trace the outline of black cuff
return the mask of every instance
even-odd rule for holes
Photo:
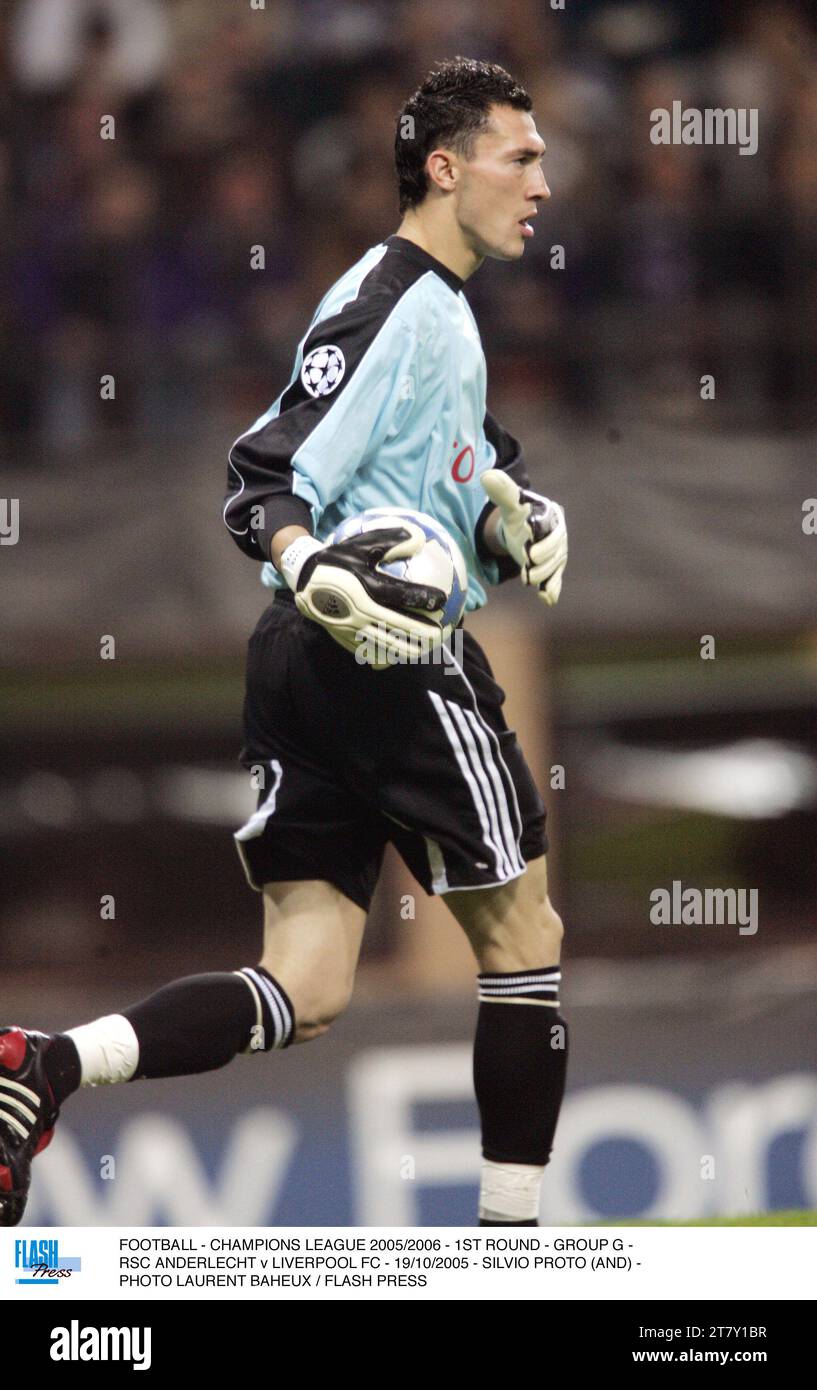
[[[485,541],[484,530],[489,516],[496,506],[493,502],[489,500],[478,517],[475,528],[475,543],[478,556],[484,563],[495,562],[498,569],[498,584],[519,576],[520,568],[512,557],[506,553],[499,555],[490,550]]]
[[[262,505],[263,511],[263,525],[254,528],[253,532],[264,560],[270,559],[270,546],[273,538],[277,532],[287,526],[294,525],[302,526],[311,534],[313,530],[312,513],[309,504],[302,499],[288,493],[271,494]]]

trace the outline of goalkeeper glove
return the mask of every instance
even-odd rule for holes
[[[501,514],[496,534],[499,542],[520,567],[522,583],[537,587],[541,599],[550,607],[557,602],[561,591],[563,571],[567,563],[568,545],[564,509],[557,503],[521,487],[503,470],[491,469],[482,474],[480,481],[489,498],[499,509]]]
[[[378,565],[418,554],[426,542],[423,531],[407,522],[397,526],[366,531],[328,546],[311,537],[299,537],[281,555],[281,572],[295,596],[296,605],[302,614],[319,624],[347,650],[365,654],[367,663],[380,670],[414,654],[433,639],[440,627],[434,619],[424,616],[445,608],[446,596],[442,590],[385,573]],[[370,643],[377,649],[369,660]]]

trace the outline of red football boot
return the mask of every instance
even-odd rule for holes
[[[0,1226],[14,1226],[22,1219],[29,1191],[31,1162],[50,1142],[59,1111],[45,1073],[44,1057],[51,1039],[48,1035],[15,1027],[0,1028]]]

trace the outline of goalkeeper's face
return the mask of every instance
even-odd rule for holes
[[[460,229],[469,247],[477,256],[513,260],[522,256],[526,241],[535,234],[531,218],[535,215],[540,201],[551,196],[541,165],[541,158],[546,148],[529,113],[496,104],[490,111],[491,128],[476,138],[471,159],[458,161],[458,180],[456,214]]]

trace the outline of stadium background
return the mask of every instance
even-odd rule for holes
[[[250,963],[259,945],[259,900],[246,889],[230,836],[254,798],[238,765],[244,642],[267,596],[219,522],[227,449],[287,381],[293,349],[325,287],[398,222],[390,150],[396,110],[434,60],[460,53],[503,61],[532,92],[553,196],[519,265],[486,264],[466,287],[487,349],[491,409],[524,442],[534,484],[566,505],[572,553],[559,609],[546,613],[514,584],[502,587],[476,621],[550,808],[553,896],[569,927],[564,999],[574,1033],[570,1083],[542,1214],[555,1223],[634,1215],[685,1218],[817,1205],[815,625],[814,536],[805,519],[815,483],[817,246],[817,43],[807,7],[789,4],[506,2],[502,5],[285,0],[209,4],[201,0],[18,0],[0,18],[0,423],[5,498],[18,501],[19,537],[3,536],[0,993],[3,1020],[52,1029],[116,1009],[177,975]],[[475,970],[453,921],[389,860],[371,914],[354,1006],[324,1040],[187,1082],[155,1082],[74,1097],[38,1170],[27,1221],[43,1223],[471,1223],[479,1147],[469,1073]],[[672,884],[757,889],[760,928],[653,926],[649,894]],[[759,147],[652,145],[649,112],[680,99],[686,107],[756,107]]]

